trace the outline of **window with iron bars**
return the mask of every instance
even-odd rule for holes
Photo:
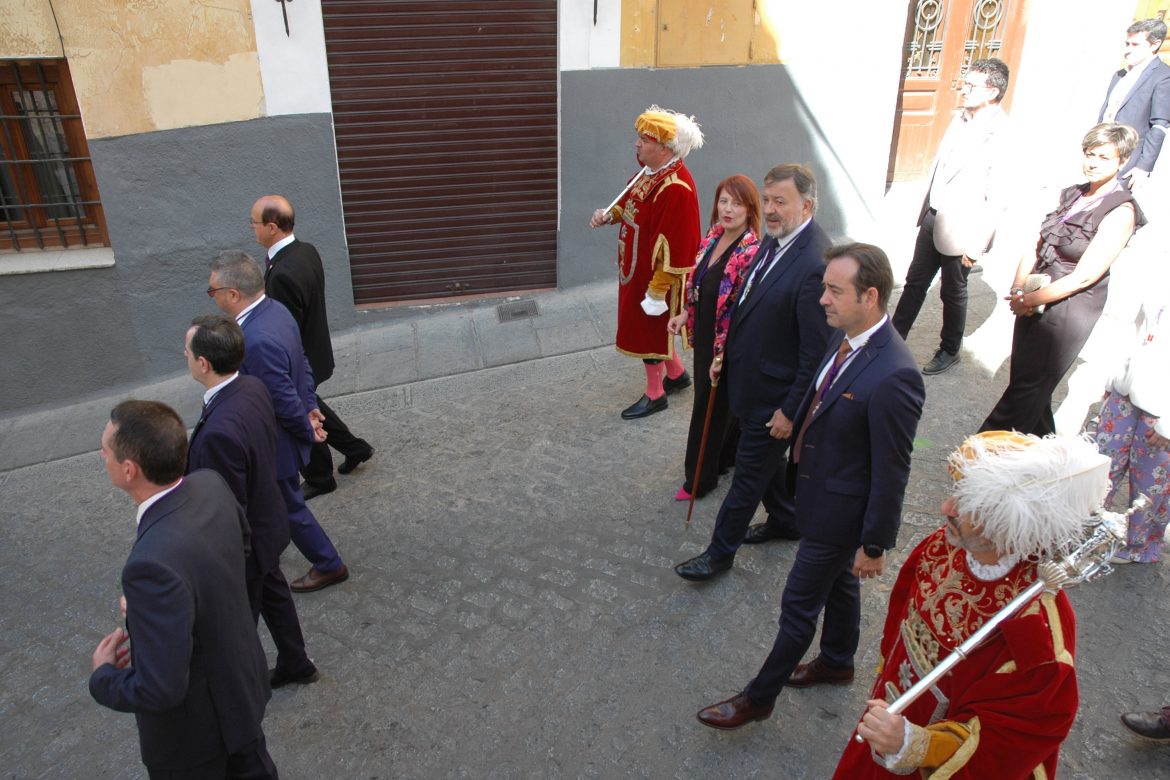
[[[38,60],[0,60],[0,252],[108,245],[106,226],[76,98],[65,59],[42,59]]]

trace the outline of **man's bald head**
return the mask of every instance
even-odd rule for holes
[[[258,243],[266,248],[285,238],[293,232],[295,220],[295,212],[292,205],[285,197],[278,195],[265,195],[258,199],[252,206],[250,221]]]

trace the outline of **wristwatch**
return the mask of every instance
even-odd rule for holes
[[[865,544],[862,548],[866,556],[871,559],[881,558],[885,551],[880,545]]]

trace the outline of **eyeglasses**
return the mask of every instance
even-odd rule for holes
[[[216,294],[221,291],[228,290],[236,289],[237,288],[223,287],[217,288],[209,287],[206,290],[207,295],[211,298],[214,298]]]
[[[960,91],[969,91],[979,89],[987,89],[991,86],[987,84],[976,84],[969,81],[964,81],[960,86]]]
[[[250,219],[248,223],[250,227],[262,226],[266,224],[265,222],[252,220]]]

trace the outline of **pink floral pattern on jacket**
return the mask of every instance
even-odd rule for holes
[[[718,356],[723,354],[731,317],[736,307],[741,290],[753,263],[760,241],[749,228],[734,247],[723,272],[719,287],[715,322],[714,355]],[[718,258],[705,259],[708,252],[718,242],[724,231],[722,224],[715,224],[708,232],[701,243],[696,258],[695,269],[687,277],[686,297],[688,314],[687,327],[688,344],[693,348],[695,319],[694,290],[695,278],[712,262],[717,262]]]

